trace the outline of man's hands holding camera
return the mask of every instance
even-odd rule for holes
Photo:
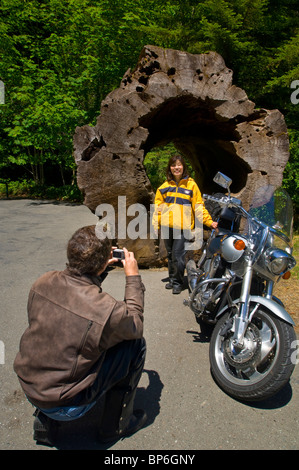
[[[133,252],[129,252],[126,248],[123,248],[123,253],[122,255],[121,250],[117,250],[114,254],[115,247],[111,252],[111,257],[108,262],[108,264],[112,264],[120,260],[123,265],[126,276],[130,276],[137,275],[139,274],[138,265]]]

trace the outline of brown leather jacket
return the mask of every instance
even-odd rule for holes
[[[93,383],[101,366],[104,355],[104,351],[122,341],[143,337],[143,323],[144,287],[139,275],[126,277],[125,296],[124,301],[117,301],[108,294],[103,292],[97,279],[87,276],[75,277],[67,269],[63,271],[51,271],[40,277],[31,288],[28,300],[28,316],[29,324],[20,341],[20,348],[14,363],[14,368],[25,394],[34,405],[41,408],[49,408],[66,405],[71,402],[73,397]]]

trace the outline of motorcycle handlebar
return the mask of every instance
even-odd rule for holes
[[[216,197],[211,195],[203,194],[203,198],[206,200],[208,200],[220,203],[227,202],[228,197],[226,196]],[[225,201],[224,200],[225,198]]]
[[[220,197],[204,194],[203,197],[205,199],[211,201],[216,202],[220,204],[226,205],[231,204],[235,206],[241,206],[241,200],[238,199],[233,197],[224,195]]]
[[[224,206],[228,206],[230,205],[235,207],[238,208],[245,217],[248,217],[249,215],[245,209],[242,206],[241,200],[238,199],[233,197],[224,195],[220,197],[204,194],[203,193],[203,198],[206,200],[212,201]]]

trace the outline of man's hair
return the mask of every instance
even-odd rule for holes
[[[170,181],[174,179],[173,175],[171,171],[171,166],[175,164],[178,159],[182,164],[183,168],[183,171],[182,178],[186,178],[188,175],[188,169],[185,161],[183,157],[179,154],[175,155],[174,155],[169,159],[166,172],[166,176],[168,181]]]
[[[81,228],[76,231],[68,242],[67,251],[67,255],[68,261],[67,266],[71,273],[80,276],[84,274],[95,275],[104,268],[110,256],[111,250],[111,240],[107,238],[101,240],[96,236],[95,229],[95,225],[87,226]]]

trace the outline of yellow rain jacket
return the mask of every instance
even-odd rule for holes
[[[196,226],[203,224],[210,228],[213,221],[209,213],[204,205],[200,190],[194,180],[190,177],[186,177],[177,184],[174,180],[164,182],[157,190],[155,200],[155,208],[152,221],[154,229],[158,229],[163,226],[179,229],[193,230],[195,226],[195,218],[197,219]]]

